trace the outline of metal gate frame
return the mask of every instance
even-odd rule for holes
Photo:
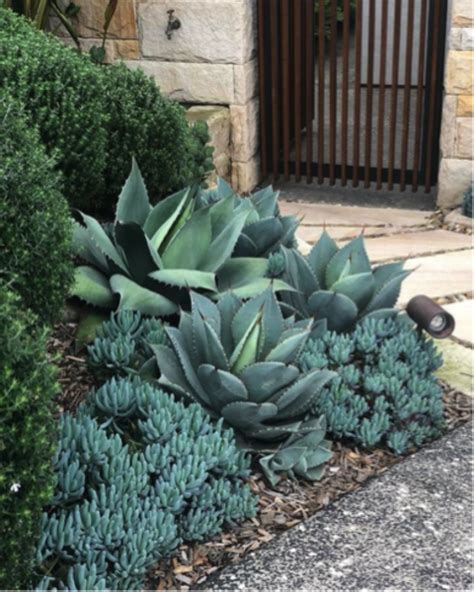
[[[304,176],[309,184],[315,177],[320,185],[327,179],[332,186],[339,178],[342,186],[358,187],[361,181],[367,189],[373,182],[379,190],[385,185],[388,190],[393,190],[397,184],[402,192],[409,184],[415,192],[421,184],[428,193],[436,183],[440,156],[439,140],[441,123],[448,0],[395,0],[394,47],[393,77],[391,86],[384,81],[387,59],[388,0],[369,0],[368,30],[367,97],[365,113],[361,113],[362,19],[362,0],[356,0],[355,35],[355,93],[353,117],[354,139],[351,147],[348,142],[349,108],[348,100],[349,70],[350,0],[342,0],[344,13],[343,29],[342,86],[337,85],[337,0],[331,0],[330,13],[331,39],[329,45],[329,105],[325,104],[324,90],[325,72],[323,59],[318,60],[318,69],[315,73],[315,50],[319,56],[325,56],[326,46],[324,34],[325,16],[324,0],[258,0],[258,31],[261,149],[262,172],[265,179],[271,175],[276,182],[281,176],[288,181],[292,176],[299,182]],[[406,46],[405,80],[401,89],[398,82],[402,2],[408,3],[408,23],[414,23],[415,2],[421,2],[421,23],[415,105],[411,99],[413,26],[407,29]],[[372,159],[372,126],[375,22],[375,3],[382,4],[381,29],[382,39],[376,147],[376,159]],[[397,104],[399,93],[403,93],[401,149],[401,166],[395,169],[396,129],[398,119]],[[313,128],[313,119],[317,119],[318,139],[314,155],[312,141],[307,141],[303,162],[302,143],[304,130]],[[413,163],[408,163],[409,126],[411,110],[415,113],[414,154]],[[384,119],[388,114],[390,118],[388,145],[388,167],[382,166],[385,152]],[[337,164],[336,137],[338,116],[341,122],[340,162]],[[329,146],[324,143],[324,119],[328,114],[330,121]],[[360,142],[364,130],[365,165],[361,166]],[[385,93],[390,93],[389,114],[385,108]],[[337,102],[338,92],[342,92],[342,108],[338,110]],[[316,77],[319,81],[318,97],[314,97]],[[319,5],[318,18],[315,3]],[[294,158],[289,157],[293,148]]]

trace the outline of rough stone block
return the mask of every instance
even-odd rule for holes
[[[260,163],[258,158],[254,158],[247,162],[232,162],[232,185],[235,191],[242,193],[250,193],[258,184],[260,180]]]
[[[462,43],[462,35],[463,29],[459,27],[452,27],[449,32],[449,43],[448,45],[449,49],[458,50],[463,50]]]
[[[456,26],[468,27],[474,25],[474,14],[472,0],[453,0],[452,11],[452,24]]]
[[[145,57],[151,57],[163,60],[185,62],[204,62],[242,64],[252,59],[255,53],[255,13],[252,2],[246,1],[204,0],[159,0],[138,4],[139,26],[142,44],[142,52]],[[174,16],[180,20],[182,26],[172,34],[172,38],[168,39],[165,33],[168,20],[167,10],[175,10]]]
[[[457,95],[446,95],[444,99],[442,115],[442,128],[440,141],[442,154],[445,158],[454,157],[455,155],[456,133],[456,121],[457,99]]]
[[[103,31],[105,10],[109,0],[80,0],[75,3],[81,8],[75,20],[75,26],[79,37],[90,38],[99,38]],[[116,11],[110,24],[107,34],[108,38],[125,39],[138,39],[134,2],[129,0],[118,2]]]
[[[234,94],[233,81],[233,66],[225,64],[212,64],[169,62],[160,62],[144,60],[126,62],[131,67],[139,67],[154,78],[164,94],[178,101],[193,103],[214,104],[232,103]]]
[[[234,103],[238,105],[244,105],[257,95],[258,71],[258,67],[257,60],[255,59],[245,64],[234,66]]]
[[[437,203],[439,207],[449,209],[457,206],[462,203],[463,195],[467,188],[473,181],[473,164],[470,160],[450,159],[442,158],[438,178],[438,190]]]
[[[465,28],[461,29],[461,50],[474,50],[474,28],[470,27],[471,28]]]
[[[460,158],[467,158],[472,159],[473,157],[474,120],[471,118],[460,118],[457,120],[456,131],[456,156]]]
[[[474,62],[474,52],[468,51],[457,51],[451,50],[448,52],[447,65],[447,70],[445,82],[445,89],[447,94],[465,95],[474,94],[473,74]]]
[[[474,97],[470,95],[464,96],[459,96],[457,106],[457,117],[472,117],[474,114]]]
[[[233,160],[245,162],[251,159],[256,153],[258,149],[258,110],[259,106],[258,99],[253,99],[243,106],[237,105],[231,105],[230,109],[231,121],[231,155]]]

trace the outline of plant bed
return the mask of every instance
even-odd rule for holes
[[[204,583],[207,577],[229,564],[240,561],[246,554],[257,549],[283,532],[297,525],[339,498],[360,488],[370,479],[380,475],[415,452],[411,450],[403,456],[397,456],[383,447],[368,451],[334,442],[333,447],[334,456],[328,463],[325,476],[321,481],[312,483],[304,480],[284,480],[272,488],[257,469],[250,478],[251,489],[259,497],[259,511],[256,517],[220,534],[208,542],[181,545],[176,555],[170,559],[161,561],[150,573],[147,588],[161,590],[173,589],[186,590]],[[50,341],[50,351],[59,356],[61,394],[56,399],[61,411],[74,411],[92,387],[97,387],[99,383],[88,367],[85,346],[78,350],[76,345],[77,323],[72,322],[58,324]],[[452,430],[472,420],[472,399],[452,389],[446,384],[442,384],[444,393],[445,418],[448,430]]]

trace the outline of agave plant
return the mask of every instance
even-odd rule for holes
[[[372,268],[365,247],[362,235],[340,248],[325,230],[306,258],[297,251],[281,248],[285,260],[284,271],[281,277],[298,291],[282,294],[282,300],[290,312],[295,312],[303,318],[313,317],[318,320],[326,319],[328,329],[340,332],[351,330],[356,322],[363,317],[369,316],[383,318],[396,314],[394,307],[399,296],[401,284],[410,272],[403,270],[403,262],[391,263]]]
[[[181,312],[179,328],[167,327],[166,331],[171,346],[161,345],[153,346],[161,374],[159,382],[177,395],[202,404],[213,416],[222,417],[244,437],[247,444],[257,449],[282,440],[293,434],[300,436],[316,430],[314,422],[304,422],[305,414],[313,404],[320,391],[336,374],[328,371],[301,372],[296,362],[307,340],[314,333],[312,320],[297,322],[293,319],[284,319],[274,293],[269,289],[245,303],[230,292],[215,304],[207,298],[193,292],[191,312]],[[319,452],[320,440],[311,450]],[[314,463],[309,458],[306,465],[313,467]]]
[[[243,198],[235,193],[231,187],[223,179],[219,178],[215,189],[201,192],[198,198],[198,202],[203,205],[219,202],[232,196],[234,201],[234,212],[238,213],[242,208],[247,208],[250,201],[251,209],[244,227],[235,247],[234,256],[243,257],[267,257],[281,246],[291,248],[295,246],[295,232],[300,222],[295,216],[281,216],[278,205],[279,192],[275,191],[269,186],[251,195],[247,198]]]
[[[86,302],[98,307],[136,310],[144,314],[159,316],[172,315],[189,304],[189,289],[198,290],[217,299],[230,289],[243,298],[251,298],[272,284],[274,290],[290,289],[283,281],[266,278],[268,263],[265,258],[232,257],[237,242],[252,208],[250,201],[244,200],[237,213],[234,209],[234,198],[230,196],[211,205],[198,207],[196,196],[199,187],[191,187],[174,194],[152,207],[140,172],[134,160],[131,173],[125,184],[118,201],[114,223],[106,226],[86,214],[78,213],[79,221],[75,226],[74,241],[76,254],[89,264],[77,267],[73,294]]]

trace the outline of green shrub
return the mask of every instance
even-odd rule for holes
[[[248,474],[249,458],[237,450],[231,430],[223,430],[221,421],[215,425],[197,404],[186,407],[167,394],[135,379],[112,379],[91,396],[75,418],[65,413],[60,422],[60,443],[55,462],[57,485],[52,505],[44,516],[42,536],[37,555],[42,571],[47,574],[39,588],[61,587],[71,590],[94,589],[129,590],[141,589],[147,570],[161,558],[170,555],[182,541],[203,541],[221,531],[223,527],[255,514],[255,499],[244,479]]]
[[[49,153],[57,158],[58,166],[64,175],[65,193],[72,206],[93,209],[104,193],[104,170],[106,163],[106,128],[108,116],[104,106],[97,69],[86,57],[79,55],[75,50],[66,47],[58,40],[38,30],[25,19],[8,10],[0,9],[0,85],[23,101],[33,123],[38,127],[42,139]]]
[[[24,310],[20,305],[20,298],[2,281],[0,287],[0,472],[0,589],[26,589],[30,588],[35,546],[39,538],[43,507],[51,497],[54,485],[52,459],[56,442],[54,435],[55,426],[51,413],[51,400],[57,392],[56,373],[54,367],[49,364],[45,349],[46,345],[46,334],[39,326],[31,312]]]
[[[15,286],[26,306],[31,308],[43,321],[52,321],[58,316],[68,292],[73,276],[73,268],[70,256],[72,229],[67,203],[60,192],[61,178],[54,170],[54,162],[48,158],[35,129],[31,127],[18,103],[10,97],[4,95],[0,100],[0,270],[7,271],[14,275]]]
[[[185,118],[185,112],[182,106],[162,96],[154,81],[139,70],[131,70],[119,64],[112,67],[101,67],[101,87],[105,106],[110,114],[110,121],[107,127],[107,161],[105,173],[105,195],[110,206],[114,203],[127,177],[133,156],[139,164],[149,192],[153,199],[167,196],[173,191],[179,189],[195,180],[200,180],[212,167],[212,149],[204,147],[209,139],[207,125],[190,128]]]
[[[473,202],[474,190],[474,186],[472,186],[464,193],[462,207],[462,211],[463,215],[472,218],[473,216]]]
[[[301,366],[307,371],[313,369],[331,369],[339,375],[321,391],[312,408],[312,412],[317,416],[324,414],[327,420],[329,433],[335,438],[347,440],[365,448],[383,444],[398,454],[404,453],[409,447],[419,446],[427,440],[439,436],[444,428],[442,390],[432,372],[441,367],[442,361],[432,341],[421,334],[403,317],[389,319],[367,319],[361,322],[352,334],[340,335],[333,332],[326,333],[321,339],[309,341],[300,359]]]
[[[102,66],[95,64],[87,57],[63,45],[61,41],[36,29],[25,19],[6,9],[0,8],[0,88],[7,89],[23,101],[33,123],[37,125],[49,153],[55,155],[65,180],[65,193],[71,205],[85,211],[111,211],[110,200],[114,200],[127,176],[132,155],[139,160],[153,200],[158,199],[196,179],[201,178],[212,167],[210,149],[204,145],[208,140],[207,127],[202,125],[192,129],[187,125],[183,107],[163,97],[153,80],[140,71],[130,71],[124,65]]]

